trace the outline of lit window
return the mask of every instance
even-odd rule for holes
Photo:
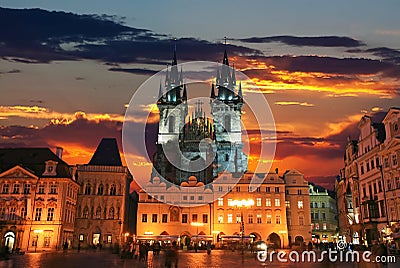
[[[223,198],[218,198],[218,206],[223,206]]]
[[[11,209],[10,207],[9,218],[11,220],[15,220],[16,218],[16,207],[12,207]]]
[[[232,216],[233,218],[232,214],[228,214],[228,223],[232,223],[232,219],[233,221]]]
[[[241,218],[241,214],[239,213],[237,214],[236,215],[236,223],[238,223],[242,222]]]
[[[47,221],[53,221],[54,212],[54,208],[48,208],[47,219]]]
[[[269,214],[267,214],[266,217],[266,222],[267,224],[271,224],[272,220],[272,216]]]
[[[218,223],[223,223],[224,219],[223,221],[224,218],[222,214],[219,214],[218,217]]]
[[[261,205],[261,198],[257,198],[256,201],[256,205],[260,207]]]
[[[280,199],[279,198],[275,198],[275,207],[279,207],[280,205]]]
[[[51,184],[50,187],[50,194],[57,194],[57,186],[55,184]]]
[[[266,206],[269,207],[271,206],[271,199],[270,198],[266,198]]]
[[[20,190],[20,185],[18,184],[14,184],[13,190],[13,194],[18,194]]]
[[[45,192],[45,185],[44,184],[40,184],[38,188],[38,194],[44,194]]]
[[[228,206],[232,206],[232,199],[228,199],[227,204],[228,202]]]
[[[3,185],[2,193],[4,194],[8,194],[9,192],[9,183],[8,185],[7,183]]]
[[[257,214],[256,218],[257,216],[257,223],[260,224],[262,223],[262,215],[261,214]]]
[[[315,225],[315,229],[318,230],[319,230],[319,223],[316,223]]]
[[[323,223],[323,230],[327,230],[327,224],[325,223]]]
[[[290,201],[285,201],[285,204],[286,208],[290,208]]]
[[[299,209],[303,209],[303,201],[298,201],[298,207]]]
[[[30,194],[31,186],[32,185],[27,183],[25,184],[24,185],[24,194]]]
[[[35,213],[35,221],[40,221],[41,219],[42,208],[36,208]]]

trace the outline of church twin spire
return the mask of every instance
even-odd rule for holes
[[[227,50],[225,49],[221,68],[217,69],[215,84],[212,84],[211,93],[210,97],[213,99],[217,99],[221,101],[243,101],[242,91],[240,82],[239,89],[235,94],[236,84],[236,76],[234,66],[230,67],[227,52]],[[159,97],[158,95],[159,102],[164,102],[180,104],[183,101],[187,101],[187,89],[183,82],[183,70],[178,71],[178,67],[176,51],[176,45],[173,52],[173,56],[171,66],[167,66],[165,81],[164,85],[166,93],[164,92],[162,84],[160,82]]]

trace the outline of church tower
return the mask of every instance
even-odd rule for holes
[[[163,144],[173,140],[178,140],[180,131],[183,129],[188,112],[186,87],[183,85],[182,68],[179,74],[177,63],[176,51],[175,47],[171,68],[167,67],[166,76],[164,85],[162,85],[160,81],[159,95],[157,104],[160,116],[158,137],[157,144]]]
[[[216,176],[222,171],[233,172],[245,172],[247,169],[247,156],[242,152],[243,146],[241,131],[241,117],[243,102],[241,83],[236,91],[236,78],[234,68],[229,68],[229,62],[226,50],[224,52],[223,65],[217,70],[216,81],[216,85],[212,85],[210,100],[211,111],[213,118],[213,127],[215,134],[215,139],[217,150],[217,154],[214,165],[213,175]],[[215,91],[217,88],[217,94]]]

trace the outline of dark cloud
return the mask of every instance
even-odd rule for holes
[[[21,73],[21,70],[17,69],[12,69],[12,70],[1,72],[3,71],[0,71],[0,75],[5,74],[12,74]]]
[[[279,70],[285,70],[291,72],[320,72],[334,74],[357,75],[365,74],[387,73],[400,72],[399,67],[391,63],[382,61],[362,58],[339,58],[315,56],[273,56],[269,57],[248,57],[264,63],[268,66],[272,65]]]
[[[287,36],[273,36],[269,37],[254,37],[239,39],[235,39],[243,42],[252,43],[265,43],[278,42],[294,46],[302,46],[323,47],[355,47],[364,46],[365,44],[359,41],[349,37],[335,36],[329,36],[309,37]]]
[[[311,182],[315,184],[323,187],[326,189],[333,191],[334,189],[335,182],[336,178],[337,175],[333,175],[329,176],[318,176],[306,177],[305,179],[309,182]]]
[[[110,68],[107,70],[117,72],[123,72],[136,74],[143,75],[153,75],[157,73],[158,71],[151,70],[147,69],[133,68],[117,68],[113,67],[115,68]]]
[[[347,50],[347,52],[354,53],[370,53],[373,55],[380,57],[384,60],[395,64],[400,65],[400,50],[384,47],[376,47],[378,48],[362,49],[351,49]]]
[[[0,8],[0,24],[5,25],[13,25],[13,27],[3,27],[0,37],[0,57],[11,57],[15,61],[30,63],[49,62],[53,60],[71,60],[84,58],[89,59],[101,60],[106,62],[160,64],[164,65],[171,60],[173,47],[177,42],[179,49],[179,60],[209,60],[222,59],[223,45],[193,38],[181,38],[175,41],[172,37],[157,34],[149,30],[130,27],[121,24],[120,20],[112,16],[83,15],[61,12],[51,12],[39,9],[14,9]],[[226,45],[232,55],[261,55],[260,51],[240,46]]]

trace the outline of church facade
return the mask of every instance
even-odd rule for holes
[[[188,88],[183,82],[182,70],[178,70],[175,50],[171,67],[167,70],[165,83],[160,86],[157,105],[159,110],[160,117],[156,152],[153,159],[154,170],[146,189],[151,190],[152,196],[142,189],[139,194],[136,239],[141,240],[169,242],[176,240],[183,249],[211,241],[219,247],[231,246],[263,240],[275,247],[286,247],[311,241],[311,222],[308,189],[308,184],[303,175],[294,169],[279,176],[278,172],[257,174],[247,172],[247,156],[243,151],[241,117],[244,104],[241,83],[237,84],[235,70],[229,66],[229,60],[225,50],[221,67],[217,70],[215,83],[212,84],[209,101],[211,116],[207,119],[199,100],[191,108],[188,102]],[[197,206],[173,205],[166,192],[180,191],[179,198],[181,204],[198,204]],[[185,189],[204,186],[200,195]],[[228,193],[218,198],[212,198],[222,192]],[[200,170],[196,170],[206,163],[212,163]],[[169,162],[170,157],[174,163],[179,163],[178,167]],[[176,152],[167,158],[168,152]],[[254,181],[259,182],[256,187]]]

